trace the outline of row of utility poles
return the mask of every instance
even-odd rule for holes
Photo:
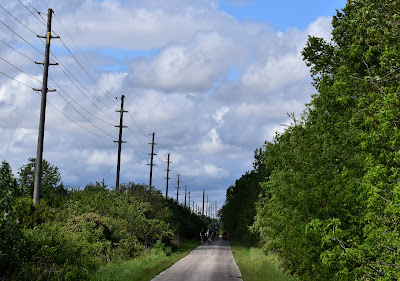
[[[35,173],[34,186],[33,201],[34,205],[38,204],[40,197],[40,191],[42,175],[43,146],[44,140],[45,121],[47,98],[47,93],[55,91],[54,89],[48,89],[48,81],[49,65],[56,65],[56,63],[50,63],[50,45],[51,39],[60,37],[51,35],[51,30],[53,10],[48,8],[47,31],[45,36],[39,36],[37,37],[46,39],[44,62],[35,62],[38,64],[43,64],[43,83],[41,89],[32,89],[36,91],[41,91],[41,106],[37,150],[37,154],[35,166]],[[205,190],[203,190],[203,202],[201,212],[196,203],[196,209],[193,201],[193,207],[190,208],[191,197],[191,193],[187,191],[187,184],[185,187],[185,199],[184,204],[193,212],[202,216],[217,218],[217,200],[214,205],[208,203],[208,194],[207,197],[207,201],[205,204]],[[119,134],[118,141],[113,141],[118,143],[117,172],[116,177],[116,189],[118,189],[120,184],[121,152],[122,143],[127,143],[122,138],[123,129],[128,127],[123,125],[123,116],[126,111],[124,109],[124,104],[125,96],[121,95],[121,109],[115,111],[120,113],[120,123],[114,127],[119,128]],[[155,133],[152,134],[151,151],[151,157],[149,166],[150,166],[149,188],[152,186],[152,181],[153,163],[153,157],[158,154],[154,154],[155,138]],[[168,198],[169,180],[171,179],[169,176],[171,160],[170,159],[170,154],[168,154],[167,164],[166,191],[166,198]],[[176,200],[179,203],[180,174],[178,174]],[[189,196],[189,201],[187,205],[187,193]]]

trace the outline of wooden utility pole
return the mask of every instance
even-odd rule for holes
[[[171,161],[170,163],[170,154],[168,154],[167,168],[166,172],[167,170],[166,185],[166,199],[168,199],[168,192],[169,178],[170,180],[169,176],[169,172],[172,170],[169,169]]]
[[[40,63],[36,62],[38,64],[43,64],[43,78],[42,89],[32,89],[37,91],[41,91],[41,106],[38,137],[37,152],[35,167],[34,191],[33,196],[33,203],[36,207],[40,199],[40,194],[42,171],[43,149],[44,138],[45,122],[47,95],[48,91],[56,91],[54,90],[49,90],[47,86],[48,86],[48,73],[49,65],[55,65],[49,62],[50,52],[50,42],[52,38],[60,38],[57,36],[51,36],[51,26],[53,10],[52,9],[48,9],[47,29],[46,36],[37,36],[40,38],[46,38],[45,53],[44,62]]]
[[[207,194],[206,209],[206,217],[210,216],[209,215],[209,209],[208,198],[208,194]]]
[[[186,208],[187,203],[186,205],[187,201],[187,185],[185,185],[185,201],[184,202]]]
[[[215,218],[218,219],[218,213],[217,200],[215,202]]]
[[[148,155],[151,155],[151,163],[146,165],[150,165],[150,175],[149,186],[151,189],[152,183],[152,172],[154,164],[153,163],[153,156],[158,154],[154,154],[154,146],[156,143],[154,141],[155,137],[155,133],[153,131],[152,136],[152,143],[148,143],[152,145],[152,147],[151,154]]]
[[[205,204],[204,206],[205,200],[205,191],[203,188],[203,199],[202,204],[203,202],[202,207],[202,216],[204,216],[204,212]]]
[[[118,151],[117,168],[116,183],[116,187],[117,191],[119,189],[120,175],[120,171],[121,151],[121,145],[122,143],[126,143],[126,141],[122,141],[122,129],[127,127],[128,126],[123,126],[123,113],[128,111],[124,111],[123,109],[125,96],[123,94],[121,97],[121,108],[120,110],[116,110],[116,112],[120,112],[120,122],[119,126],[114,126],[119,128],[119,137],[118,141],[113,141],[118,143]]]
[[[179,198],[179,194],[180,180],[180,174],[178,174],[178,179],[177,184],[178,182],[177,188],[176,199],[177,203],[179,203],[178,198]]]

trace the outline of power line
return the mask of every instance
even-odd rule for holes
[[[75,124],[91,134],[108,141],[112,142],[113,140],[108,139],[101,136],[89,130],[78,123],[72,119],[58,108],[54,104],[47,100],[47,104],[48,102],[51,106],[65,117]],[[28,88],[33,89],[33,87],[26,84],[12,77],[5,73],[0,71],[0,75],[1,74],[18,83]],[[40,96],[42,95],[38,92],[36,93]]]
[[[131,119],[142,134],[146,137],[148,137],[148,133],[146,136],[146,134],[139,126],[133,118],[129,112],[128,111],[128,115]]]
[[[1,20],[0,21],[0,22],[16,35],[26,43],[42,55],[44,56],[44,53],[32,45],[32,44],[27,41],[21,36],[10,27]]]
[[[2,21],[3,25],[4,25],[15,34],[25,42],[40,53],[42,55],[44,55],[45,54],[31,44],[19,34],[10,27],[7,25]],[[3,10],[5,11],[12,17],[22,25],[28,30],[33,33],[36,37],[40,38],[38,35],[23,23],[15,16],[10,12],[2,6],[0,5]],[[3,41],[2,42],[19,53],[24,56],[31,60],[33,60],[32,59],[23,54]],[[40,39],[43,45],[46,45],[45,42],[44,42]],[[22,4],[21,1],[20,3]]]
[[[17,1],[26,9],[40,22],[44,25],[46,26],[46,24],[44,19],[43,16],[41,21],[29,8],[28,8],[19,0]],[[40,16],[40,12],[38,12],[29,2],[27,2],[29,6],[31,6]]]
[[[79,106],[89,114],[101,121],[112,126],[112,124],[105,121],[99,118],[90,112],[82,106],[76,101],[68,94],[51,78],[50,78],[59,88]],[[33,77],[22,70],[8,61],[1,57],[0,58],[0,59],[4,61],[18,70],[36,81],[40,83],[42,82]],[[15,34],[42,54],[44,54],[30,44],[21,36],[13,30],[7,25],[4,22],[0,20],[3,24]],[[98,129],[103,132],[112,137],[112,136],[107,133],[103,130],[98,127],[91,122],[85,117],[75,108],[68,102],[63,98],[68,104],[72,107],[83,117]],[[0,40],[1,42],[20,54],[32,61],[34,61],[34,60],[17,50],[2,40]],[[1,9],[2,7],[6,12],[20,23],[29,30],[36,35],[35,33],[4,8],[4,7],[0,5]],[[76,84],[70,79],[72,83],[76,86]],[[63,69],[60,66],[61,70]],[[63,72],[66,74],[64,71]],[[69,79],[68,75],[67,76]]]
[[[52,53],[56,60],[61,64],[60,69],[81,93],[99,110],[105,115],[112,120],[114,120],[102,110],[90,99],[74,81],[74,80],[84,89],[89,93],[92,94],[88,89],[83,86],[60,60]],[[111,97],[101,88],[96,80],[82,64],[72,52],[63,40],[60,41],[79,66],[102,93],[117,105],[115,100]],[[97,71],[97,70],[73,39],[56,15],[57,20],[83,56],[100,77],[104,79],[107,84],[111,86],[112,89],[115,93],[115,90],[106,80],[102,74]],[[57,84],[54,80],[50,78],[62,91],[66,95],[76,104],[92,116],[106,124],[111,125],[111,124],[94,115],[84,107],[82,106]],[[64,100],[69,105],[80,115],[93,126],[107,135],[113,137],[109,134],[94,124],[88,119],[61,95],[59,94]],[[43,53],[31,44],[6,24],[0,20],[2,24],[12,31],[16,35],[41,54],[43,55]],[[4,7],[0,5],[1,8],[27,29],[32,33],[36,35],[36,33],[8,11]],[[129,112],[130,118],[143,136],[147,139],[147,135],[141,125],[140,126]],[[142,143],[146,142],[138,136],[129,128],[129,131],[135,139],[139,145],[145,149]],[[32,61],[35,61],[19,51],[0,39],[1,42],[21,55]],[[14,65],[2,58],[0,58],[18,70],[33,79],[39,82],[41,82],[23,71]],[[44,22],[37,17],[30,9],[19,0],[17,1],[34,16],[38,20],[44,24]],[[86,129],[71,119],[61,111],[56,108],[59,111],[69,119],[84,129],[91,133],[104,139],[106,139]],[[0,73],[17,82],[28,87],[28,85],[21,82],[2,72]],[[26,2],[32,9],[42,17],[40,12],[35,9],[29,2]],[[162,159],[157,154],[157,157],[164,166],[165,165]],[[93,96],[106,106],[111,108],[94,95]],[[136,116],[138,121],[140,121],[144,127],[146,127],[137,115]],[[130,148],[134,151],[144,152],[136,149],[135,151],[130,143]],[[137,155],[144,161],[144,160],[138,153]],[[43,1],[40,2],[47,6]],[[162,170],[156,166],[158,170]]]
[[[80,90],[83,95],[90,101],[104,114],[109,118],[114,121],[115,121],[90,100],[76,84],[61,67],[62,66],[59,66],[60,68],[68,78],[75,86],[79,90]],[[26,28],[34,34],[36,35],[37,34],[30,29],[17,18],[8,11],[2,6],[0,5],[7,13],[20,23]],[[52,51],[52,54],[57,60],[72,77],[83,87],[83,86],[61,62],[55,55]],[[33,61],[35,61],[34,60],[28,57],[9,45],[3,41],[1,39],[1,41],[9,47],[16,51],[27,58]],[[88,112],[90,114],[94,116],[94,117],[107,124],[113,126],[112,124],[107,122]],[[22,38],[22,36],[19,37],[26,42],[28,42]],[[90,91],[89,91],[85,88],[86,91],[90,93]],[[109,105],[104,104],[107,106]],[[43,40],[42,43],[44,43]]]
[[[107,94],[106,92],[102,90],[95,80],[90,74],[83,66],[73,54],[68,47],[64,42],[62,39],[60,40],[64,46],[70,54],[89,78],[97,87],[101,92],[105,95],[113,102],[118,105],[115,100],[108,95]]]
[[[30,86],[12,77],[8,75],[3,72],[0,71],[0,75],[1,74],[21,84],[31,89],[32,89],[34,88]]]
[[[26,58],[33,62],[35,62],[35,60],[34,60],[21,52],[16,49],[7,43],[0,39],[0,40],[3,44],[7,46],[13,50],[17,52]]]
[[[140,154],[137,154],[135,149],[128,141],[127,143],[128,145],[131,149],[142,161],[147,161],[145,159],[140,156]]]
[[[147,150],[147,149],[144,145],[140,143],[140,141],[144,142],[144,141],[138,138],[128,126],[128,130],[130,133],[141,147],[145,150]],[[143,152],[141,153],[147,154],[147,152],[140,151]]]
[[[81,116],[88,122],[95,127],[100,131],[107,135],[108,136],[112,138],[113,138],[113,136],[109,134],[102,129],[97,126],[88,119],[79,111],[70,103],[60,94],[57,92],[58,95],[69,105]],[[68,96],[69,96],[51,77],[49,77],[52,82],[63,92]]]
[[[90,112],[85,108],[81,105],[74,99],[65,91],[50,77],[49,77],[51,81],[59,87],[62,92],[66,95],[77,105],[85,111],[90,115],[102,122],[108,125],[113,126],[113,124],[107,122],[94,115],[94,114]],[[109,136],[111,136],[110,134]]]
[[[79,81],[61,62],[52,52],[53,55],[64,69],[68,72],[71,77],[73,77],[82,88],[96,99],[101,103],[107,107],[107,108],[112,109],[111,107],[102,101],[88,90],[85,86],[82,85]],[[99,110],[105,114],[106,116],[115,122],[118,122],[111,117],[105,113],[99,108],[96,106]],[[61,67],[60,68],[68,78],[70,78],[69,77]],[[88,97],[89,101],[90,101],[94,104],[89,98]],[[80,87],[75,86],[78,88]],[[85,97],[87,97],[86,94]],[[72,81],[71,78],[70,80]]]
[[[126,153],[124,149],[121,149],[122,153],[134,161],[136,161],[136,159],[135,159],[127,153]]]
[[[163,161],[157,154],[157,157],[160,161],[164,167],[164,168],[168,168],[165,166],[165,161]]]
[[[88,58],[82,51],[72,37],[56,14],[54,14],[57,20],[61,26],[67,34],[71,40],[89,64],[101,78],[103,78],[105,81],[111,88],[114,92],[115,93],[116,93],[115,89],[110,85],[104,77],[94,66]],[[147,134],[140,128],[138,124],[134,121],[136,125],[141,131],[145,136]],[[62,42],[66,47],[66,45],[62,40]],[[43,4],[47,5],[42,1]]]
[[[42,82],[29,74],[25,72],[13,64],[8,61],[2,57],[0,57],[1,61],[2,60],[22,73],[26,75],[32,79],[40,83],[42,83]]]
[[[92,94],[90,92],[87,88],[84,87],[62,63],[54,54],[54,53],[51,52],[61,66],[59,66],[61,71],[62,71],[71,82],[85,97],[87,99],[101,112],[110,119],[115,122],[117,122],[96,105],[93,101],[88,98],[86,94],[82,91],[82,89],[78,87],[75,82],[71,79],[70,75],[75,79],[78,84],[82,87],[90,94],[96,98],[101,102],[103,102],[100,100]],[[107,122],[95,116],[95,118],[96,118],[105,123],[111,126],[113,126],[113,124]],[[69,74],[69,75],[65,72],[67,71]]]
[[[12,17],[27,29],[35,35],[36,35],[38,34],[33,31],[23,23],[17,18],[6,9],[0,4],[0,7]]]
[[[54,14],[57,20],[60,24],[71,40],[80,52],[90,65],[100,77],[104,79],[109,86],[115,91],[111,85],[104,78],[101,73],[99,73],[92,63],[90,61],[88,58],[82,51],[72,37],[56,14]],[[78,60],[72,53],[65,42],[61,39],[61,41],[64,46],[79,65],[82,69],[88,76],[104,94],[108,96],[97,84],[94,80],[94,77],[89,74]],[[142,134],[146,136],[146,134],[132,117],[129,112],[129,115],[132,120],[141,132]],[[135,138],[141,146],[143,146],[135,135],[131,130],[129,130],[130,132]],[[113,99],[111,100],[115,103],[116,103]],[[42,1],[43,4],[47,5]],[[141,140],[145,143],[146,141]]]
[[[96,68],[95,68],[91,62],[87,57],[82,51],[77,44],[73,39],[69,33],[60,20],[59,20],[57,15],[55,13],[55,16],[57,20],[60,24],[61,26],[67,34],[71,40],[80,52],[90,65],[100,77],[104,79],[111,88],[116,92],[112,87],[102,75],[102,74],[98,72]],[[64,42],[63,43],[64,45]]]
[[[142,154],[146,155],[149,153],[147,152],[146,152],[137,148],[135,150],[141,153]],[[139,145],[141,145],[140,143]]]
[[[115,103],[116,103],[113,99],[108,96],[98,85],[96,81],[94,81],[94,79],[84,68],[77,59],[72,53],[62,39],[61,40],[61,41],[65,47],[74,59],[82,69],[99,89],[101,91]],[[19,22],[25,27],[29,30],[36,35],[37,34],[30,29],[13,15],[5,9],[5,8],[1,6],[4,10],[10,14],[13,18]],[[19,1],[21,5],[22,5],[28,10],[36,17],[23,3]],[[99,110],[103,112],[107,117],[114,121],[111,117],[106,114],[100,109],[96,106]],[[39,15],[40,13],[33,6],[28,3]],[[73,76],[69,70],[63,65],[62,65],[66,71],[67,70],[70,74],[72,76]],[[108,105],[104,104],[101,100],[98,99],[98,100],[111,109]],[[83,87],[75,77],[73,78]],[[29,43],[20,36],[23,40],[29,44]],[[51,52],[54,57],[56,57],[53,52]],[[90,92],[86,88],[84,89],[90,93]],[[52,32],[57,35],[54,31]],[[9,29],[13,31],[10,27]],[[60,63],[61,65],[61,62],[57,59]],[[71,81],[72,83],[72,80],[68,77]],[[64,71],[63,72],[66,74]],[[76,87],[75,83],[74,84]]]
[[[71,82],[86,98],[101,112],[106,116],[111,119],[111,120],[117,122],[108,115],[102,110],[92,101],[88,98],[86,94],[81,90],[71,78],[64,70],[65,68],[65,70],[69,72],[63,65],[64,69],[62,68],[60,67],[61,70],[67,77]],[[114,125],[108,122],[103,120],[96,116],[93,116],[104,123],[108,124],[108,125],[112,126]],[[74,77],[75,80],[81,85],[79,81]],[[57,61],[59,61],[58,58]]]
[[[47,101],[50,105],[60,113],[66,117],[68,119],[83,129],[91,134],[96,136],[100,138],[108,141],[113,142],[113,140],[111,139],[106,138],[95,133],[84,127],[72,119],[59,109],[53,105],[50,101]],[[39,93],[38,93],[39,95],[41,94]]]

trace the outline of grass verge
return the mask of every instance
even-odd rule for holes
[[[111,264],[99,269],[92,277],[90,281],[123,281],[127,280],[134,281],[149,281],[157,275],[168,268],[188,254],[199,245],[199,241],[196,240],[184,241],[179,247],[177,251],[168,256],[162,252],[155,253],[151,252],[144,256],[127,261],[124,261]]]
[[[278,261],[274,257],[270,255],[266,255],[261,249],[254,247],[249,246],[242,242],[235,240],[230,241],[233,255],[238,266],[240,270],[244,281],[294,281],[296,280],[284,274],[279,266]]]

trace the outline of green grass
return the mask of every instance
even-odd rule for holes
[[[144,256],[127,261],[118,262],[106,266],[100,269],[92,276],[91,281],[106,281],[110,280],[117,281],[123,281],[127,280],[132,281],[149,281],[157,275],[168,268],[191,252],[195,248],[199,245],[199,241],[195,240],[183,242],[178,248],[178,251],[171,254],[172,255],[167,256],[163,253],[153,253],[151,252]]]
[[[272,256],[267,256],[261,249],[254,247],[249,246],[242,242],[238,241],[230,241],[233,255],[240,270],[244,281],[294,281],[295,279],[289,277],[283,273],[281,269],[277,260]]]

